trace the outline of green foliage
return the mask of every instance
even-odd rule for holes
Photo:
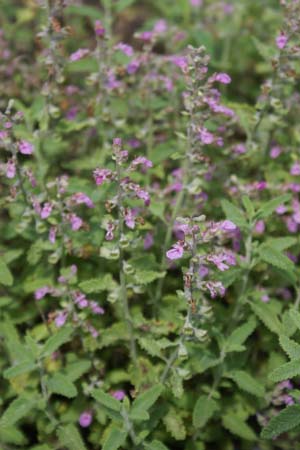
[[[208,396],[204,396],[202,395],[197,399],[193,412],[193,423],[194,427],[199,428],[200,428],[204,427],[218,409],[218,405],[217,405],[216,401]]]
[[[86,446],[85,446],[81,436],[76,426],[72,424],[67,424],[69,425],[64,425],[59,427],[57,431],[57,434],[60,444],[65,447],[69,450],[87,450]]]
[[[261,437],[264,439],[273,439],[281,434],[291,430],[296,427],[300,425],[300,405],[292,405],[287,407],[287,408],[283,410],[277,415],[271,419],[266,427],[262,430]]]

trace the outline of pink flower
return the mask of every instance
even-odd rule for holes
[[[125,397],[125,392],[122,390],[118,390],[116,391],[111,395],[114,397],[114,398],[120,401],[122,401]]]
[[[233,147],[233,151],[237,154],[243,154],[247,152],[247,149],[245,145],[243,144],[238,144]]]
[[[184,72],[188,69],[188,62],[186,57],[182,56],[178,55],[180,56],[172,56],[170,59],[170,61],[178,67]]]
[[[258,220],[256,223],[254,229],[255,227],[255,232],[260,235],[264,233],[265,229],[265,224],[263,220]]]
[[[67,319],[67,313],[65,312],[61,312],[56,316],[55,320],[55,324],[57,328],[58,328],[62,327],[65,323]]]
[[[281,153],[282,151],[280,147],[279,146],[275,146],[271,148],[270,152],[270,156],[272,159],[276,159]]]
[[[153,246],[154,242],[154,241],[152,233],[148,232],[145,236],[144,241],[144,249],[147,250]]]
[[[138,165],[142,165],[145,168],[149,168],[153,167],[153,163],[145,157],[143,156],[139,156],[132,161],[131,166],[134,168],[138,166]]]
[[[127,207],[125,211],[124,218],[125,222],[128,228],[133,229],[135,228],[135,217],[133,212],[132,209],[128,208]]]
[[[57,233],[56,227],[52,226],[50,229],[49,234],[49,241],[53,244],[55,243],[56,239],[56,231]]]
[[[29,155],[33,153],[34,149],[32,144],[27,141],[23,140],[21,140],[18,145],[20,153],[27,155]]]
[[[10,159],[10,160],[7,161],[6,168],[6,177],[10,179],[14,178],[16,174],[16,167],[14,161]]]
[[[218,296],[216,295],[224,296],[226,291],[226,290],[222,283],[217,281],[209,281],[205,283],[205,287],[209,290],[211,297],[212,298],[214,298]]]
[[[50,216],[52,209],[52,204],[47,202],[48,203],[45,203],[41,210],[40,215],[41,218],[44,219],[48,218]]]
[[[81,427],[86,428],[90,426],[92,422],[93,418],[91,411],[87,410],[82,413],[79,418],[79,423]]]
[[[137,197],[143,200],[144,200],[144,202],[145,206],[149,206],[150,202],[150,197],[149,193],[139,188],[135,190]]]
[[[190,0],[190,5],[193,7],[200,7],[202,4],[202,0]]]
[[[70,214],[69,218],[71,225],[72,230],[75,231],[79,230],[82,226],[83,225],[83,221],[80,217],[75,214]]]
[[[265,303],[268,303],[270,300],[269,296],[266,294],[265,294],[261,296],[261,301]]]
[[[128,74],[131,75],[135,73],[136,73],[140,66],[140,60],[139,62],[136,58],[135,60],[133,60],[129,63],[128,64],[126,68]]]
[[[215,75],[215,80],[223,84],[227,84],[231,83],[231,79],[229,75],[225,73],[219,73]]]
[[[168,28],[167,23],[164,19],[159,19],[154,25],[153,30],[154,32],[159,34],[164,33],[166,32]]]
[[[166,255],[169,260],[174,260],[182,258],[184,251],[183,244],[179,241],[173,245],[171,249],[166,252]]]
[[[214,138],[213,134],[209,132],[206,128],[202,128],[199,133],[199,136],[202,143],[207,145],[213,143],[214,139]]]
[[[105,310],[94,301],[91,301],[89,307],[90,305],[90,309],[91,308],[93,313],[99,315],[103,315],[105,312]]]
[[[294,176],[296,176],[300,175],[300,162],[298,161],[296,162],[292,165],[292,166],[290,170],[290,174]]]
[[[119,42],[115,47],[115,49],[119,50],[127,56],[129,57],[133,55],[133,50],[132,46],[129,45],[122,42]]]
[[[44,295],[46,295],[52,291],[53,290],[49,287],[47,285],[36,290],[34,296],[35,294],[35,300],[40,300],[46,296]]]
[[[88,53],[89,55],[89,50],[85,48],[81,49],[79,49],[70,55],[70,61],[74,62],[79,60],[86,56]]]
[[[112,171],[108,169],[100,169],[98,168],[93,171],[93,175],[96,183],[96,185],[101,185],[106,181],[111,179],[112,175]]]
[[[283,49],[286,45],[288,41],[288,38],[282,31],[279,36],[277,36],[275,40],[276,42],[276,44],[279,49]]]
[[[220,229],[223,231],[232,231],[236,230],[237,227],[232,221],[228,220],[224,220],[220,225]]]
[[[276,209],[276,213],[279,215],[280,215],[284,214],[287,210],[286,206],[282,204],[283,205],[279,205]]]
[[[90,208],[93,208],[94,206],[94,204],[90,198],[85,194],[81,192],[80,192],[73,194],[72,199],[76,204],[84,204]]]
[[[100,20],[96,20],[94,26],[95,34],[100,37],[103,37],[105,34],[105,28],[103,26],[102,22]]]

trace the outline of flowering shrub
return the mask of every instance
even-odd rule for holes
[[[157,1],[111,0],[96,1],[42,0],[20,2],[3,0],[0,41],[2,95],[0,101],[1,248],[0,257],[1,385],[0,440],[2,449],[137,450],[240,450],[297,449],[300,429],[300,286],[299,282],[300,176],[299,80],[300,66],[300,0],[235,2],[210,0]]]

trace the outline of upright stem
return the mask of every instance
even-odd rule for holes
[[[117,171],[118,191],[117,197],[118,215],[118,231],[119,253],[119,278],[121,289],[121,298],[125,320],[126,322],[130,340],[130,353],[131,359],[137,369],[138,364],[137,361],[137,356],[136,341],[134,335],[134,329],[129,307],[127,292],[126,282],[126,278],[123,265],[124,263],[124,253],[123,249],[120,244],[120,240],[123,234],[123,229],[124,227],[122,213],[123,204],[121,180],[121,169],[120,164],[118,161],[116,164]]]

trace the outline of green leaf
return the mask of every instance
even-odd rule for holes
[[[90,6],[84,6],[70,5],[64,10],[69,14],[73,14],[77,15],[90,17],[92,19],[101,19],[102,15],[102,11],[100,9]]]
[[[47,385],[49,390],[53,393],[58,394],[64,396],[68,398],[74,398],[77,394],[77,390],[75,386],[66,376],[59,373],[55,373],[54,376],[47,381]]]
[[[284,236],[286,237],[280,237],[268,239],[265,244],[269,247],[271,247],[278,251],[282,251],[287,249],[296,244],[297,243],[297,239],[294,237],[288,236]]]
[[[272,214],[275,209],[280,205],[290,200],[291,196],[290,194],[285,194],[280,196],[279,196],[269,201],[262,205],[261,209],[258,211],[256,216],[258,220],[259,219],[265,218]]]
[[[235,370],[226,374],[226,377],[231,378],[239,387],[241,389],[249,393],[258,397],[264,397],[265,393],[265,391],[264,387],[251,376],[251,375],[244,371],[239,370]]]
[[[260,248],[259,250],[260,258],[264,261],[278,268],[289,272],[293,272],[294,270],[294,263],[286,256],[276,249],[265,244],[263,244]]]
[[[1,426],[1,423],[0,426],[0,435],[1,437],[0,442],[18,445],[22,445],[26,444],[27,441],[25,435],[18,428],[10,426]]]
[[[268,304],[261,302],[249,302],[250,306],[253,311],[269,330],[277,334],[281,334],[282,332],[282,326],[277,316]]]
[[[163,421],[165,425],[168,432],[177,440],[185,440],[186,438],[186,430],[182,419],[178,412],[175,408],[170,408],[170,409],[167,414],[163,417]]]
[[[67,327],[60,328],[58,332],[54,335],[49,338],[46,342],[43,349],[42,354],[43,357],[49,356],[55,352],[59,347],[69,341],[73,332],[73,328],[69,326],[65,326]]]
[[[254,216],[255,212],[255,209],[253,204],[251,200],[248,196],[244,195],[242,197],[242,202],[245,209],[250,219]]]
[[[224,428],[231,432],[233,434],[240,437],[240,438],[251,441],[256,440],[256,436],[252,429],[249,427],[247,423],[242,420],[239,416],[231,414],[228,414],[224,416],[222,420]]]
[[[134,416],[134,417],[138,417],[149,410],[151,406],[155,403],[161,394],[163,390],[163,386],[159,384],[158,384],[149,389],[145,392],[138,396],[133,402],[130,414]],[[146,418],[145,413],[144,415]]]
[[[91,361],[85,360],[79,360],[68,365],[65,370],[65,373],[68,379],[73,382],[80,378],[80,377],[90,369],[91,365]]]
[[[112,276],[109,272],[108,274],[106,274],[101,278],[92,279],[84,281],[79,284],[80,289],[86,293],[88,294],[91,293],[99,293],[106,290],[110,290],[116,287],[117,283],[113,280]]]
[[[273,370],[269,376],[269,377],[272,381],[277,382],[285,380],[300,375],[300,359],[297,359],[282,365],[274,370]]]
[[[155,440],[150,443],[144,443],[144,446],[146,450],[169,450],[161,441]]]
[[[212,398],[203,395],[199,397],[195,405],[193,412],[193,423],[194,427],[199,428],[203,428],[206,424],[214,414],[218,407],[217,403]]]
[[[271,419],[266,427],[262,430],[261,437],[264,439],[273,439],[281,434],[291,430],[296,427],[300,425],[300,405],[291,405],[283,410],[277,415]]]
[[[290,317],[295,325],[300,331],[300,314],[295,308],[291,308],[290,313]]]
[[[7,369],[3,372],[3,376],[8,379],[16,377],[22,374],[30,372],[36,369],[37,368],[37,364],[33,361],[24,361],[14,366]]]
[[[161,272],[150,270],[136,270],[135,277],[135,279],[137,283],[142,285],[149,284],[154,281],[156,280],[164,277],[166,273],[165,271],[159,271]]]
[[[134,3],[136,1],[134,0],[118,0],[116,3],[115,8],[116,12],[120,12],[124,9],[128,7]]]
[[[146,352],[152,356],[161,356],[161,348],[157,342],[153,339],[154,338],[150,336],[148,337],[142,337],[138,339],[138,343],[140,344],[141,348],[145,350]]]
[[[253,316],[247,322],[240,326],[235,329],[227,339],[225,343],[225,350],[227,353],[235,351],[237,351],[236,349],[240,346],[242,346],[247,339],[254,331],[257,325],[257,323]]]
[[[101,404],[110,409],[117,412],[120,412],[121,408],[121,403],[113,397],[100,389],[96,389],[91,394],[93,398]]]
[[[281,346],[290,359],[300,359],[300,346],[298,343],[284,335],[279,336],[279,342]]]
[[[248,225],[246,220],[242,211],[233,204],[227,200],[222,200],[221,203],[222,208],[227,218],[233,222],[234,224],[243,229],[247,229]]]
[[[78,430],[76,426],[72,424],[68,424],[68,425],[61,426],[58,428],[57,435],[61,445],[65,446],[68,450],[87,450],[87,449]]]
[[[112,427],[107,437],[104,442],[103,446],[103,450],[115,450],[119,449],[122,445],[124,445],[127,435],[127,433],[115,427]]]
[[[7,286],[12,286],[13,282],[13,277],[5,261],[3,256],[1,256],[0,259],[0,284]]]
[[[0,422],[0,427],[8,427],[12,426],[21,419],[26,416],[27,416],[30,411],[36,407],[38,399],[37,395],[31,395],[24,393],[12,401],[1,417]]]

